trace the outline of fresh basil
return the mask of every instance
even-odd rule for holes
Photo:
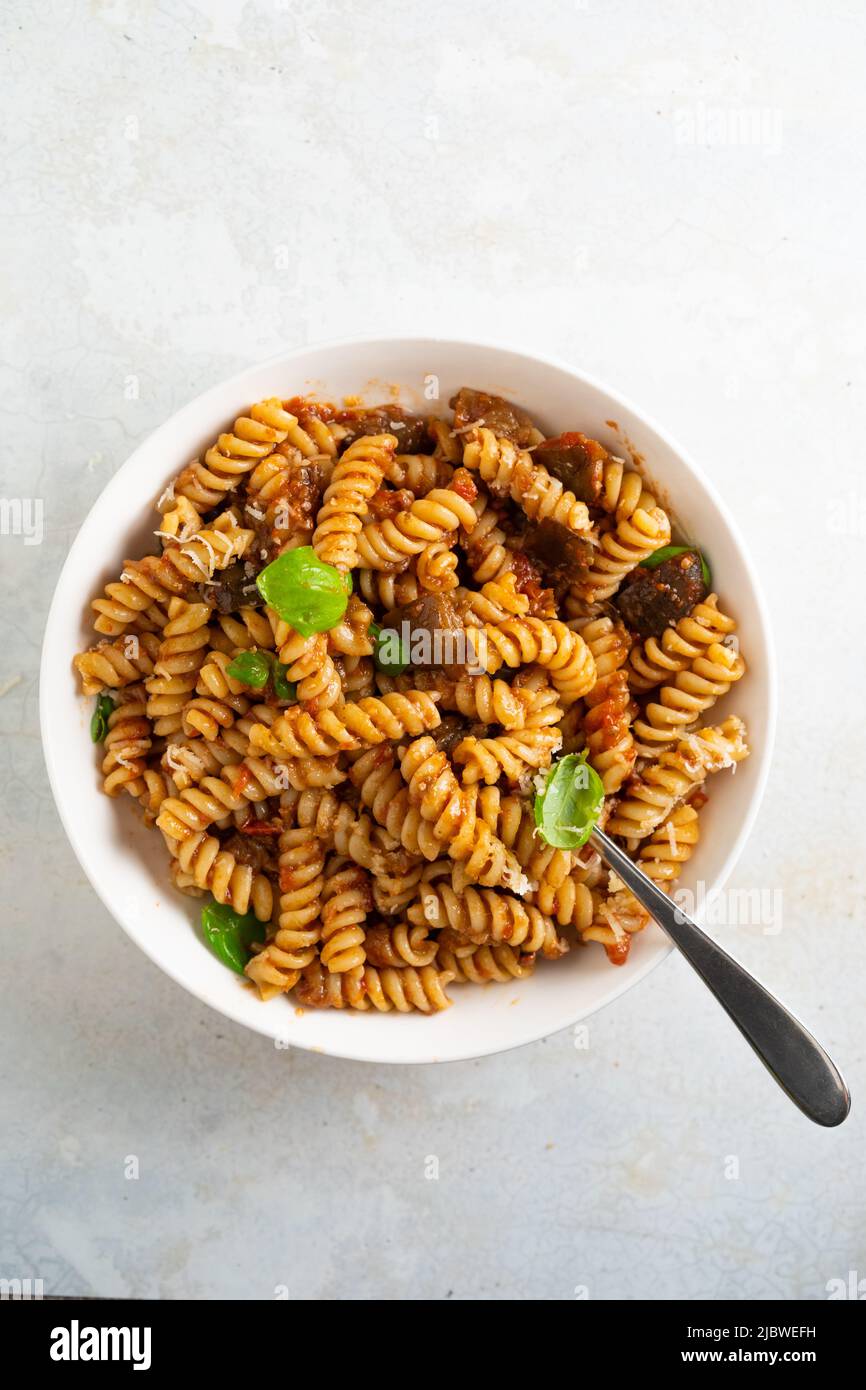
[[[351,591],[351,580],[334,567],[320,560],[311,547],[305,546],[285,552],[258,574],[256,584],[265,602],[303,637],[332,629],[344,614]]]
[[[278,661],[272,653],[255,649],[239,652],[227,668],[227,674],[245,686],[257,690],[262,690],[270,680],[275,697],[286,702],[297,702],[297,683],[286,679],[287,665]]]
[[[669,559],[685,553],[693,553],[697,555],[700,561],[702,577],[705,585],[709,590],[712,582],[710,568],[703,554],[693,546],[677,546],[672,545],[663,547],[653,553],[640,563],[642,568],[654,569]]]
[[[586,843],[600,815],[605,800],[602,780],[586,760],[586,754],[570,753],[558,760],[549,770],[543,791],[536,794],[534,805],[535,822],[542,838],[550,845],[565,850],[577,849]]]
[[[202,908],[201,921],[203,933],[208,946],[222,963],[241,975],[250,955],[253,942],[262,939],[266,929],[250,912],[242,916],[228,906],[214,901]]]
[[[272,654],[254,649],[238,653],[227,668],[227,675],[247,687],[258,690],[265,686],[271,674]]]
[[[115,702],[109,695],[102,693],[97,698],[95,708],[91,719],[90,728],[91,737],[94,743],[103,742],[108,731],[108,723],[109,717],[115,708]]]
[[[286,680],[287,665],[274,659],[272,671],[272,680],[274,692],[277,698],[289,702],[297,702],[297,682]]]
[[[374,645],[374,662],[377,668],[386,675],[397,676],[401,674],[411,665],[408,645],[397,631],[388,627],[383,631],[378,624],[371,623],[369,629]]]

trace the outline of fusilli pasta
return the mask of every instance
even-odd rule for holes
[[[107,795],[124,793],[166,844],[171,882],[244,935],[237,964],[263,1000],[290,993],[299,1008],[433,1014],[449,1007],[448,984],[519,981],[575,944],[597,943],[620,965],[648,916],[590,846],[570,850],[535,822],[551,769],[565,754],[584,757],[602,780],[601,822],[652,880],[671,892],[696,845],[705,778],[747,757],[745,728],[733,714],[706,728],[698,725],[745,673],[732,619],[722,612],[700,556],[685,546],[672,579],[641,565],[671,541],[671,523],[639,469],[580,432],[544,438],[520,406],[465,387],[454,397],[455,420],[416,418],[397,406],[342,406],[297,397],[259,401],[178,474],[160,499],[154,553],[126,561],[121,577],[91,603],[99,641],[73,659],[83,693],[97,701],[92,727]]]

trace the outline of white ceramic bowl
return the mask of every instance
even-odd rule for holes
[[[315,392],[327,400],[360,393],[367,404],[397,398],[408,407],[431,413],[430,391],[436,386],[442,407],[463,383],[502,394],[528,409],[548,434],[578,428],[621,451],[626,440],[637,452],[680,529],[705,547],[723,605],[736,616],[749,673],[718,708],[735,710],[745,718],[753,755],[735,772],[714,778],[700,845],[683,876],[682,887],[720,888],[747,838],[762,795],[771,752],[775,706],[772,644],[764,604],[737,528],[709,482],[667,435],[619,396],[572,367],[501,347],[442,339],[403,338],[347,341],[290,352],[241,373],[187,405],[140,446],[106,486],[73,542],[55,592],[45,633],[41,671],[41,723],[48,773],[63,824],[83,869],[106,907],[147,955],[194,996],[241,1024],[292,1045],[353,1059],[396,1063],[450,1061],[494,1053],[541,1038],[585,1018],[642,980],[672,949],[654,926],[636,937],[627,965],[613,968],[601,948],[575,949],[559,963],[541,963],[531,979],[511,985],[452,986],[453,1008],[435,1016],[297,1010],[282,998],[263,1005],[205,947],[196,926],[201,904],[174,891],[168,882],[162,838],[139,823],[130,804],[105,797],[99,789],[97,753],[87,731],[94,701],[80,697],[71,664],[74,653],[93,642],[88,603],[119,572],[124,559],[153,548],[154,502],[172,476],[257,398]]]

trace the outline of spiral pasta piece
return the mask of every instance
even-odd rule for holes
[[[628,659],[631,646],[631,638],[624,624],[604,614],[572,620],[568,623],[569,627],[581,634],[593,657],[597,679],[600,680],[622,667]]]
[[[431,964],[437,958],[438,940],[430,938],[428,929],[421,925],[411,926],[403,921],[393,926],[381,924],[366,929],[365,944],[367,960],[375,967],[401,968],[408,965],[418,969]]]
[[[243,692],[244,687],[228,675],[229,657],[224,653],[212,650],[200,668],[195,687],[196,694],[184,704],[181,717],[183,732],[189,738],[203,738],[210,743],[217,740],[223,732],[231,728],[237,717],[249,710],[250,702]]]
[[[316,959],[316,946],[320,939],[322,926],[320,916],[324,883],[325,852],[317,839],[307,829],[287,828],[280,834],[278,863],[280,893],[276,931],[272,940],[246,964],[245,973],[256,984],[263,1000],[291,990],[297,982],[303,969]]]
[[[162,516],[160,526],[155,532],[162,540],[184,542],[190,538],[203,527],[200,513],[186,496],[174,497],[173,484],[163,496],[169,508]],[[160,504],[164,501],[161,497]]]
[[[549,767],[554,753],[561,745],[562,740],[559,731],[555,729],[528,729],[481,739],[471,736],[464,738],[453,752],[454,762],[463,767],[463,782],[467,785],[481,781],[491,785],[503,777],[512,785],[525,783],[529,771]]]
[[[211,638],[207,623],[211,611],[204,603],[193,603],[176,597],[171,599],[156,662],[145,682],[147,693],[147,712],[157,736],[166,736],[181,729],[184,709],[194,689]]]
[[[681,873],[682,865],[688,861],[700,838],[699,813],[695,806],[686,803],[673,810],[641,846],[638,856],[638,862],[644,873],[667,892],[674,887]]]
[[[115,797],[122,789],[139,798],[145,790],[144,778],[147,756],[151,747],[152,726],[146,714],[146,694],[143,685],[126,686],[122,702],[109,714],[102,766],[104,793]]]
[[[451,928],[460,939],[484,945],[507,943],[534,954],[540,952],[553,960],[567,951],[567,944],[561,941],[552,922],[535,906],[526,904],[509,895],[488,889],[480,889],[465,881],[463,873],[459,869],[450,881],[444,878],[420,884],[418,901],[409,908],[407,916],[413,924],[434,929]]]
[[[335,626],[326,633],[330,650],[345,656],[359,657],[368,656],[373,652],[373,644],[370,633],[370,626],[373,620],[373,613],[366,603],[355,594],[351,594],[345,613]]]
[[[667,627],[659,639],[652,637],[632,650],[629,661],[629,682],[635,693],[643,693],[677,675],[715,643],[724,643],[736,630],[736,622],[719,610],[717,594],[712,593],[674,626]]]
[[[164,625],[171,596],[186,596],[195,585],[212,579],[214,573],[244,555],[253,538],[253,531],[242,528],[231,511],[220,515],[214,522],[183,544],[166,547],[161,556],[146,556],[141,561],[126,560],[120,582],[107,584],[104,597],[93,600],[91,606],[97,614],[94,625],[98,632],[115,637],[134,624],[139,631],[161,629]]]
[[[532,974],[535,966],[535,956],[521,951],[507,943],[493,946],[462,942],[449,932],[443,932],[435,960],[438,967],[449,972],[455,983],[487,984],[492,982],[506,983],[512,980],[526,978]]]
[[[572,872],[556,888],[543,884],[536,895],[536,903],[540,910],[551,918],[558,927],[572,927],[579,933],[586,931],[592,924],[595,918],[599,895],[587,884],[581,881],[579,872]]]
[[[203,461],[193,460],[179,475],[173,484],[175,496],[188,498],[201,511],[206,511],[218,505],[225,494],[235,489],[247,473],[289,436],[290,430],[297,425],[297,418],[286,410],[278,399],[272,398],[253,404],[248,415],[237,417],[231,431],[221,434],[215,444],[207,450]]]
[[[359,592],[366,603],[379,606],[386,611],[407,606],[418,598],[421,591],[416,575],[409,571],[397,574],[393,574],[366,568],[362,568],[357,571]]]
[[[323,895],[320,960],[330,973],[341,973],[361,967],[366,959],[364,922],[373,904],[368,876],[358,865],[339,863],[326,873]]]
[[[222,819],[228,814],[245,809],[246,803],[263,801],[270,796],[279,796],[285,786],[286,764],[274,765],[270,759],[257,758],[252,755],[242,761],[221,768],[219,776],[205,776],[198,785],[190,785],[176,798],[166,798],[156,824],[173,840],[184,841],[191,835]]]
[[[602,464],[602,486],[599,505],[614,516],[619,521],[631,516],[639,508],[649,511],[656,506],[656,500],[637,471],[628,468],[623,460],[609,454]]]
[[[411,691],[404,694],[390,694],[381,698],[371,697],[345,704],[338,709],[324,709],[313,712],[301,707],[293,707],[275,720],[272,727],[255,724],[250,733],[251,746],[277,757],[302,757],[311,754],[322,758],[365,746],[374,746],[386,740],[414,736],[439,725],[440,717],[433,697],[422,691]]]
[[[523,617],[528,614],[530,605],[528,597],[517,589],[516,575],[511,571],[507,571],[495,579],[485,582],[479,591],[461,590],[459,596],[464,617],[476,624],[497,623],[512,617]]]
[[[504,680],[494,679],[486,675],[462,677],[448,694],[444,695],[442,702],[444,707],[457,710],[467,718],[487,724],[498,724],[509,731],[523,729],[534,698],[530,692],[515,689]]]
[[[153,826],[162,803],[168,795],[174,794],[175,788],[170,778],[154,767],[145,767],[140,778],[141,788],[134,793],[144,815],[144,821],[147,826]]]
[[[497,579],[510,570],[513,563],[513,555],[507,544],[507,537],[491,498],[482,492],[473,502],[475,521],[473,527],[467,530],[461,530],[461,539],[466,549],[469,566],[475,581],[482,584]]]
[[[374,818],[408,853],[432,861],[438,858],[442,850],[441,840],[436,836],[434,827],[424,820],[418,807],[410,802],[409,791],[397,766],[395,753],[383,746],[363,753],[354,762],[350,772],[350,780],[358,791],[362,804],[369,808]]]
[[[624,576],[656,550],[668,544],[670,540],[670,523],[665,511],[656,505],[646,509],[639,506],[630,514],[618,517],[612,527],[604,531],[586,574],[575,584],[578,591],[589,603],[607,599],[617,590]]]
[[[358,553],[361,565],[372,570],[382,570],[395,574],[408,567],[413,557],[419,555],[429,544],[443,541],[460,527],[469,532],[475,526],[476,515],[471,501],[459,491],[461,476],[458,471],[449,487],[432,489],[425,497],[416,499],[407,510],[391,518],[366,523],[357,538]]]
[[[459,582],[457,573],[458,557],[447,541],[436,541],[424,547],[415,560],[415,570],[420,588],[427,592],[436,593],[449,592],[457,588]]]
[[[742,677],[745,671],[745,664],[740,654],[717,642],[707,647],[705,655],[695,657],[688,668],[678,673],[670,683],[662,686],[657,699],[646,704],[642,717],[635,720],[634,729],[637,751],[643,756],[656,756],[659,751],[669,747],[697,723],[698,719]]]
[[[576,854],[549,845],[538,836],[531,804],[527,805],[524,799],[514,794],[503,795],[497,787],[485,787],[476,790],[478,813],[511,852],[526,879],[529,891],[540,902],[539,894],[545,887],[551,890],[559,886],[573,869],[576,861]]]
[[[733,766],[748,756],[743,721],[732,715],[719,726],[698,729],[679,742],[675,748],[664,751],[657,762],[648,766],[639,778],[632,780],[607,824],[608,833],[632,839],[645,839],[675,807],[701,785],[709,773]]]
[[[382,483],[386,462],[392,459],[397,446],[397,439],[389,433],[378,436],[362,436],[352,443],[337,463],[326,491],[313,536],[313,547],[319,559],[334,566],[345,573],[358,564],[358,539],[367,505]]]
[[[108,690],[120,689],[151,674],[159,651],[159,638],[155,633],[143,632],[141,634],[127,633],[111,643],[104,641],[73,658],[73,664],[81,679],[82,694],[90,696]]]
[[[317,632],[306,638],[286,628],[281,635],[283,639],[279,651],[279,659],[286,667],[285,680],[297,683],[297,700],[310,712],[317,712],[341,706],[344,702],[341,679],[328,649],[328,636]]]
[[[398,453],[384,463],[384,479],[398,489],[405,488],[412,492],[416,498],[426,495],[435,488],[447,487],[453,475],[453,466],[440,456],[424,454],[406,454]],[[455,454],[455,461],[459,461],[459,448]]]
[[[211,618],[211,643],[213,651],[219,652],[230,659],[242,652],[254,648],[273,650],[276,644],[271,623],[268,616],[269,611],[262,612],[250,606],[243,606],[231,614],[224,614],[213,611]]]
[[[377,831],[370,817],[364,813],[358,814],[352,806],[340,800],[333,790],[326,788],[316,788],[283,794],[283,804],[291,802],[290,813],[299,827],[312,829],[325,848],[333,848],[342,856],[367,870],[378,879],[391,871],[399,872],[408,868],[409,860],[402,851],[397,852],[391,839]],[[377,844],[377,833],[381,840]]]
[[[222,736],[212,741],[193,740],[185,734],[177,733],[168,737],[161,759],[161,766],[166,775],[170,776],[177,792],[181,791],[190,785],[199,783],[206,775],[218,775],[222,767],[237,762],[246,749],[248,740],[241,737],[239,749],[227,746]]]
[[[631,720],[633,706],[626,673],[621,668],[599,679],[587,695],[584,727],[589,762],[601,779],[605,795],[611,795],[617,792],[633,770],[637,755]]]
[[[525,617],[507,619],[501,622],[485,624],[481,627],[466,625],[466,639],[477,660],[491,674],[495,674],[504,664],[515,668],[530,662],[543,667],[549,672],[552,683],[566,707],[592,689],[596,675],[593,657],[582,637],[559,621]]]
[[[244,914],[251,908],[258,920],[269,923],[273,908],[273,890],[270,882],[265,875],[239,863],[235,855],[221,847],[217,837],[200,833],[175,846],[177,852],[173,872],[175,884],[182,889],[192,884],[196,889],[209,891],[217,902],[230,905],[237,913]]]
[[[500,885],[513,887],[518,891],[528,891],[528,885],[515,858],[478,813],[478,803],[471,790],[464,791],[458,783],[447,757],[428,735],[413,741],[404,751],[401,758],[401,773],[408,787],[409,799],[432,829],[433,839],[443,845],[448,855],[463,867],[467,880],[489,887]],[[427,858],[429,843],[418,834],[418,844]]]
[[[450,1007],[451,1001],[444,992],[452,977],[451,973],[431,965],[418,969],[411,967],[378,969],[368,964],[340,974],[329,974],[316,959],[307,967],[297,988],[297,998],[302,1007],[317,1008],[349,1008],[359,1010],[375,1009],[380,1012],[396,1011],[403,1013],[417,1011],[430,1014]]]
[[[507,439],[497,438],[493,431],[482,427],[471,432],[464,447],[463,460],[465,468],[477,471],[494,495],[507,496],[521,507],[528,518],[535,521],[553,520],[579,535],[591,531],[591,523],[588,508],[540,463],[534,462],[531,456]]]

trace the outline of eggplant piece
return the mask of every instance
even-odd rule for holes
[[[457,714],[447,714],[442,716],[441,722],[438,728],[433,731],[431,735],[438,749],[444,752],[450,757],[456,747],[466,735],[467,731],[466,722],[462,716]]]
[[[256,872],[262,873],[273,864],[274,850],[277,843],[277,836],[268,836],[242,833],[234,830],[221,844],[221,849],[233,855],[240,865],[250,867]]]
[[[383,405],[366,409],[354,409],[343,412],[338,416],[338,421],[348,429],[347,445],[364,436],[392,433],[398,441],[397,452],[404,454],[431,453],[431,443],[428,437],[426,420],[422,417],[414,415],[395,405]]]
[[[263,600],[255,582],[255,570],[250,561],[241,559],[233,563],[220,573],[216,583],[200,586],[200,591],[204,601],[215,607],[218,612],[226,615],[238,612],[243,607],[257,608],[262,606]]]
[[[589,505],[597,505],[601,496],[603,485],[603,463],[610,456],[603,445],[579,432],[571,432],[543,441],[534,451],[534,459],[541,464],[581,501]]]
[[[674,625],[691,611],[709,592],[703,578],[700,555],[694,551],[688,551],[669,559],[652,569],[639,566],[628,575],[623,587],[613,600],[627,626],[642,637],[659,637],[667,627]]]
[[[527,530],[522,540],[522,548],[529,556],[538,561],[549,574],[558,578],[571,578],[586,573],[590,566],[594,550],[592,544],[585,538],[576,534],[563,524],[550,518],[546,518]]]
[[[539,433],[532,419],[527,412],[501,397],[468,387],[462,387],[451,400],[449,404],[454,411],[454,430],[459,431],[474,423],[490,428],[497,436],[507,438],[523,449],[536,442]]]
[[[402,608],[391,610],[382,620],[381,629],[394,629],[402,635],[404,622],[408,625],[408,644],[413,667],[461,667],[463,663],[456,659],[463,650],[463,620],[450,594],[422,594],[419,598]],[[423,645],[414,638],[418,632],[426,636]]]

